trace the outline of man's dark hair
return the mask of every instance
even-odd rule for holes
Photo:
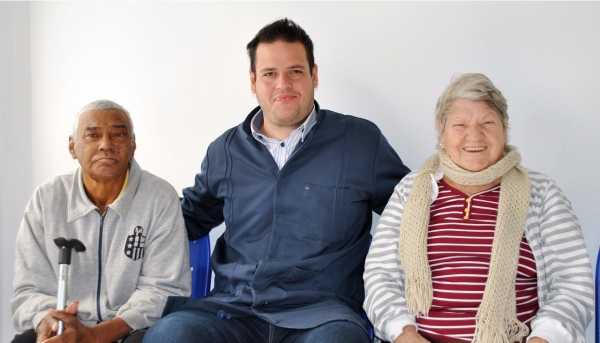
[[[301,42],[305,48],[311,76],[314,63],[313,45],[312,41],[308,35],[301,27],[291,20],[286,18],[274,22],[262,28],[248,44],[247,49],[250,60],[251,69],[256,78],[256,51],[259,43],[272,43],[280,40],[288,43]]]

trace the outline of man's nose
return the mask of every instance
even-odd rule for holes
[[[100,139],[99,149],[105,151],[112,150],[114,146],[110,136],[109,135],[105,135]]]
[[[291,80],[288,74],[286,73],[281,73],[277,80],[277,88],[280,89],[287,89],[291,87]]]

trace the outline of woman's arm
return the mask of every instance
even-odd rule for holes
[[[532,183],[532,213],[528,214],[527,224],[528,238],[538,264],[538,292],[540,308],[532,324],[532,332],[530,337],[539,337],[551,342],[585,342],[585,330],[593,315],[594,303],[594,287],[589,257],[578,219],[565,195],[552,180],[541,174],[533,172],[530,176]]]
[[[409,313],[404,296],[404,273],[398,255],[398,243],[400,222],[406,199],[415,174],[409,174],[396,187],[379,221],[366,259],[364,276],[366,296],[364,308],[375,329],[377,335],[391,342],[398,338],[406,325],[417,326],[414,316]]]

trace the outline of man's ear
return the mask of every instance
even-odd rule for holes
[[[132,141],[131,156],[131,158],[133,158],[135,153],[136,147],[136,145],[135,136]]]
[[[251,87],[251,92],[254,94],[256,94],[256,80],[255,73],[251,70],[249,70],[249,74]]]
[[[70,136],[69,139],[68,148],[71,155],[73,159],[77,159],[74,146],[75,144],[74,140],[72,136]]]
[[[318,65],[316,64],[315,63],[312,69],[312,74],[313,88],[317,88],[318,86]]]

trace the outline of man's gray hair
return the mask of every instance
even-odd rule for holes
[[[72,139],[76,140],[80,137],[77,137],[79,125],[79,120],[82,115],[88,112],[93,111],[101,111],[118,110],[123,112],[126,116],[129,122],[131,137],[132,140],[135,136],[133,122],[128,111],[120,105],[114,102],[109,100],[104,99],[94,101],[84,106],[77,114],[74,121],[73,128]]]
[[[462,98],[473,101],[482,101],[498,114],[503,126],[505,132],[508,132],[508,124],[507,101],[500,91],[495,87],[489,78],[482,74],[474,73],[460,75],[452,81],[450,85],[446,88],[438,100],[436,108],[436,123],[439,121],[442,125],[442,131],[444,130],[448,114],[454,101],[459,98]]]

